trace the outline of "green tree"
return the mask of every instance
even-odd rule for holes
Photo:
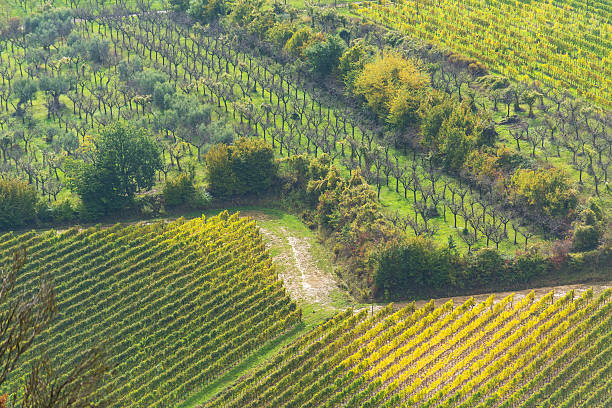
[[[39,89],[52,98],[50,103],[46,106],[48,107],[47,118],[49,119],[53,111],[59,109],[60,105],[60,101],[59,99],[61,95],[66,93],[73,87],[69,79],[61,75],[55,76],[50,76],[46,75],[39,78]]]
[[[188,10],[189,6],[189,0],[170,0],[169,2],[171,7],[174,11],[178,11],[185,12]]]
[[[339,36],[334,35],[328,37],[325,41],[319,42],[315,42],[305,49],[304,54],[310,66],[312,72],[320,76],[326,76],[332,73],[338,66],[339,60],[343,53],[345,48],[345,43]]]
[[[351,47],[347,49],[339,59],[338,70],[339,77],[343,80],[348,92],[353,93],[354,91],[354,84],[357,78],[361,73],[365,65],[368,61],[372,52],[372,50],[364,45],[362,41],[359,41]]]
[[[226,13],[227,7],[224,0],[190,0],[187,13],[196,20],[203,23],[209,23],[214,21]]]
[[[95,148],[92,155],[92,162],[74,161],[70,162],[67,167],[69,183],[72,190],[79,194],[86,208],[91,211],[93,215],[101,215],[120,208],[132,200],[135,193],[138,189],[149,189],[154,185],[155,172],[162,167],[161,155],[158,146],[145,130],[131,125],[115,124],[104,128],[101,135],[95,139]]]
[[[166,182],[163,188],[163,195],[166,206],[171,208],[183,205],[192,205],[196,203],[197,199],[197,191],[194,184],[194,177],[193,173],[180,173],[177,177]]]
[[[421,237],[415,237],[389,245],[378,251],[374,257],[374,280],[375,292],[379,297],[385,293],[394,298],[405,298],[426,295],[433,290],[440,289],[452,283],[452,273],[457,267],[459,260],[448,248],[438,248],[431,240]]]
[[[206,156],[206,165],[210,191],[213,196],[225,198],[231,196],[253,194],[263,194],[270,189],[277,177],[278,168],[274,158],[274,150],[262,140],[253,138],[240,138],[232,145],[219,144],[210,149]]]
[[[16,80],[13,85],[14,93],[17,99],[17,105],[13,105],[16,111],[16,115],[20,117],[24,118],[27,106],[32,100],[35,96],[37,91],[37,84],[34,80],[26,78],[21,78],[23,79]]]

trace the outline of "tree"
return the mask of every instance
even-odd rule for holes
[[[67,163],[68,178],[70,187],[80,196],[86,208],[93,211],[93,215],[101,215],[120,208],[131,200],[138,189],[150,189],[154,183],[156,171],[162,168],[161,154],[158,146],[145,130],[131,125],[115,124],[104,128],[100,136],[94,140],[95,146],[92,156],[92,162],[74,161]]]
[[[191,17],[200,22],[205,23],[209,23],[215,21],[220,16],[225,14],[227,6],[223,0],[190,0],[187,12]]]
[[[72,86],[68,78],[61,76],[42,76],[39,80],[39,89],[51,97],[51,102],[48,106],[47,118],[50,118],[52,112],[56,112],[60,106],[60,101],[59,99],[61,95],[66,93],[71,90]]]
[[[365,65],[368,60],[372,50],[366,47],[362,41],[359,41],[355,44],[346,50],[340,58],[338,66],[338,75],[343,81],[348,92],[353,93],[354,91],[354,84],[357,78],[361,73]]]
[[[305,49],[304,54],[307,60],[310,65],[311,71],[317,75],[324,77],[332,73],[338,66],[340,57],[341,57],[344,51],[345,47],[344,41],[337,35],[333,35],[328,37],[325,41],[315,42]]]
[[[26,109],[23,105],[27,106],[34,97],[37,91],[37,85],[35,81],[27,78],[23,78],[15,81],[13,87],[14,93],[18,101],[14,107],[16,111],[16,115],[20,117],[24,118]]]
[[[394,108],[394,104],[404,104],[406,95],[410,95],[415,92],[421,92],[427,84],[427,79],[417,68],[413,62],[395,54],[386,54],[367,64],[355,82],[355,93],[364,97],[368,106],[382,118],[387,118],[391,110],[406,112],[405,108]],[[404,123],[399,120],[393,120],[397,123]]]
[[[232,145],[219,144],[210,149],[206,156],[206,167],[208,174],[209,188],[213,196],[225,198],[238,195],[256,194],[260,195],[266,192],[272,185],[277,176],[277,166],[274,160],[274,150],[262,140],[253,138],[240,138]]]
[[[514,205],[528,205],[535,211],[543,211],[546,215],[554,217],[558,216],[565,217],[577,206],[577,193],[566,173],[557,168],[550,168],[537,170],[519,169],[512,178],[511,183],[511,190],[514,200]]]

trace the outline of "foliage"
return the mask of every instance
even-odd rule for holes
[[[601,234],[600,230],[596,226],[590,225],[579,225],[574,229],[573,244],[573,248],[577,251],[586,251],[594,249],[598,246]]]
[[[310,65],[312,71],[315,75],[326,76],[332,73],[337,68],[339,61],[339,59],[342,55],[345,48],[345,44],[343,40],[336,35],[328,36],[325,41],[316,42],[307,47],[304,51],[304,55]]]
[[[2,179],[0,182],[0,229],[12,229],[19,228],[32,223],[36,220],[36,209],[38,198],[35,189],[30,185],[19,180],[13,179]]]
[[[479,127],[479,118],[469,108],[466,104],[460,104],[440,93],[434,91],[420,107],[419,112],[422,136],[422,144],[429,150],[445,169],[459,171],[475,147],[478,136],[482,131]]]
[[[232,196],[240,196],[253,194],[260,195],[264,194],[271,188],[276,177],[277,166],[274,160],[274,152],[270,146],[260,139],[248,138],[239,138],[233,145],[220,144],[212,147],[206,155],[206,167],[210,191],[214,198],[228,198]]]
[[[155,172],[161,168],[161,160],[159,148],[144,129],[138,129],[131,125],[115,124],[105,128],[97,139],[92,162],[87,162],[74,160],[69,166],[69,182],[72,189],[77,193],[92,216],[106,214],[111,211],[118,210],[131,201],[135,192],[141,189],[148,189],[152,187],[155,179]]]
[[[376,58],[373,62],[365,64],[364,69],[355,81],[355,94],[363,97],[366,101],[368,106],[382,118],[387,118],[391,111],[393,114],[390,118],[390,123],[397,125],[403,125],[409,123],[415,112],[414,107],[414,101],[415,95],[423,91],[426,84],[426,79],[419,71],[414,63],[396,54],[386,53]]]
[[[194,184],[194,178],[193,174],[189,174],[181,173],[176,177],[167,181],[164,185],[163,190],[164,203],[170,208],[187,205],[188,206],[195,206],[198,202],[198,192]]]
[[[527,205],[535,211],[542,211],[549,216],[558,217],[566,217],[571,214],[577,204],[577,192],[575,191],[567,174],[560,169],[556,168],[534,170],[520,169],[513,176],[511,182],[511,193],[514,198],[515,205]]]
[[[423,291],[429,291],[442,288],[449,285],[449,273],[455,266],[456,261],[451,251],[438,249],[431,240],[421,237],[416,237],[411,239],[405,239],[395,244],[387,246],[384,250],[379,250],[375,256],[374,282],[375,294],[379,297],[386,297],[403,299],[413,297],[423,297]]]
[[[365,65],[369,60],[373,50],[369,49],[362,41],[358,41],[352,46],[344,51],[343,55],[339,58],[338,69],[338,75],[344,82],[347,91],[350,93],[354,93],[354,85],[357,78],[363,70]]]
[[[196,20],[203,23],[210,23],[218,19],[220,16],[225,15],[227,7],[224,0],[189,0],[189,7],[187,13]]]
[[[283,48],[284,51],[288,53],[297,57],[303,56],[305,51],[311,44],[317,40],[321,40],[321,35],[314,33],[310,27],[306,26],[295,31],[291,37],[286,43]]]

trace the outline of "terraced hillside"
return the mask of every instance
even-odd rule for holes
[[[491,69],[519,80],[527,79],[536,80],[552,88],[570,90],[608,107],[612,106],[612,73],[611,69],[612,29],[610,22],[610,2],[580,0],[576,1],[562,0],[547,1],[473,0],[464,1],[400,0],[396,1],[364,2],[359,4],[359,13],[375,21],[399,30],[442,45],[456,51],[476,58],[483,62]]]
[[[207,407],[530,407],[610,407],[612,398],[612,288],[598,295],[589,290],[578,297],[572,291],[556,301],[552,292],[537,300],[532,292],[519,300],[512,295],[497,301],[493,296],[480,304],[471,299],[458,306],[448,303],[438,306],[431,302],[416,310],[412,304],[396,312],[389,305],[371,317],[366,311],[355,314],[349,310],[322,325],[287,348],[266,366],[209,402]]]
[[[109,362],[115,367],[97,396],[115,407],[160,407],[173,406],[216,378],[300,321],[302,315],[283,288],[254,221],[224,212],[216,217],[147,225],[115,226],[108,228],[71,229],[62,233],[50,232],[39,234],[32,232],[20,235],[9,233],[0,237],[0,249],[3,262],[7,262],[16,248],[27,247],[28,261],[20,273],[18,284],[24,290],[33,289],[43,272],[54,282],[58,304],[58,315],[47,332],[41,335],[3,387],[10,391],[30,367],[29,360],[44,349],[56,366],[66,370],[73,366],[79,351],[101,343],[105,343]]]

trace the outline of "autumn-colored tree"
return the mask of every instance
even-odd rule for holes
[[[365,99],[368,106],[391,124],[397,126],[403,126],[413,120],[417,107],[416,96],[425,90],[427,79],[417,68],[415,63],[396,54],[386,53],[365,65],[363,70],[355,82],[355,94],[360,95]]]
[[[558,216],[564,217],[574,210],[577,204],[577,193],[572,184],[567,174],[562,170],[558,168],[538,169],[540,170],[521,169],[516,172],[512,178],[511,183],[511,192],[513,199],[515,205],[527,205],[536,211],[543,211],[546,215],[555,217]]]

